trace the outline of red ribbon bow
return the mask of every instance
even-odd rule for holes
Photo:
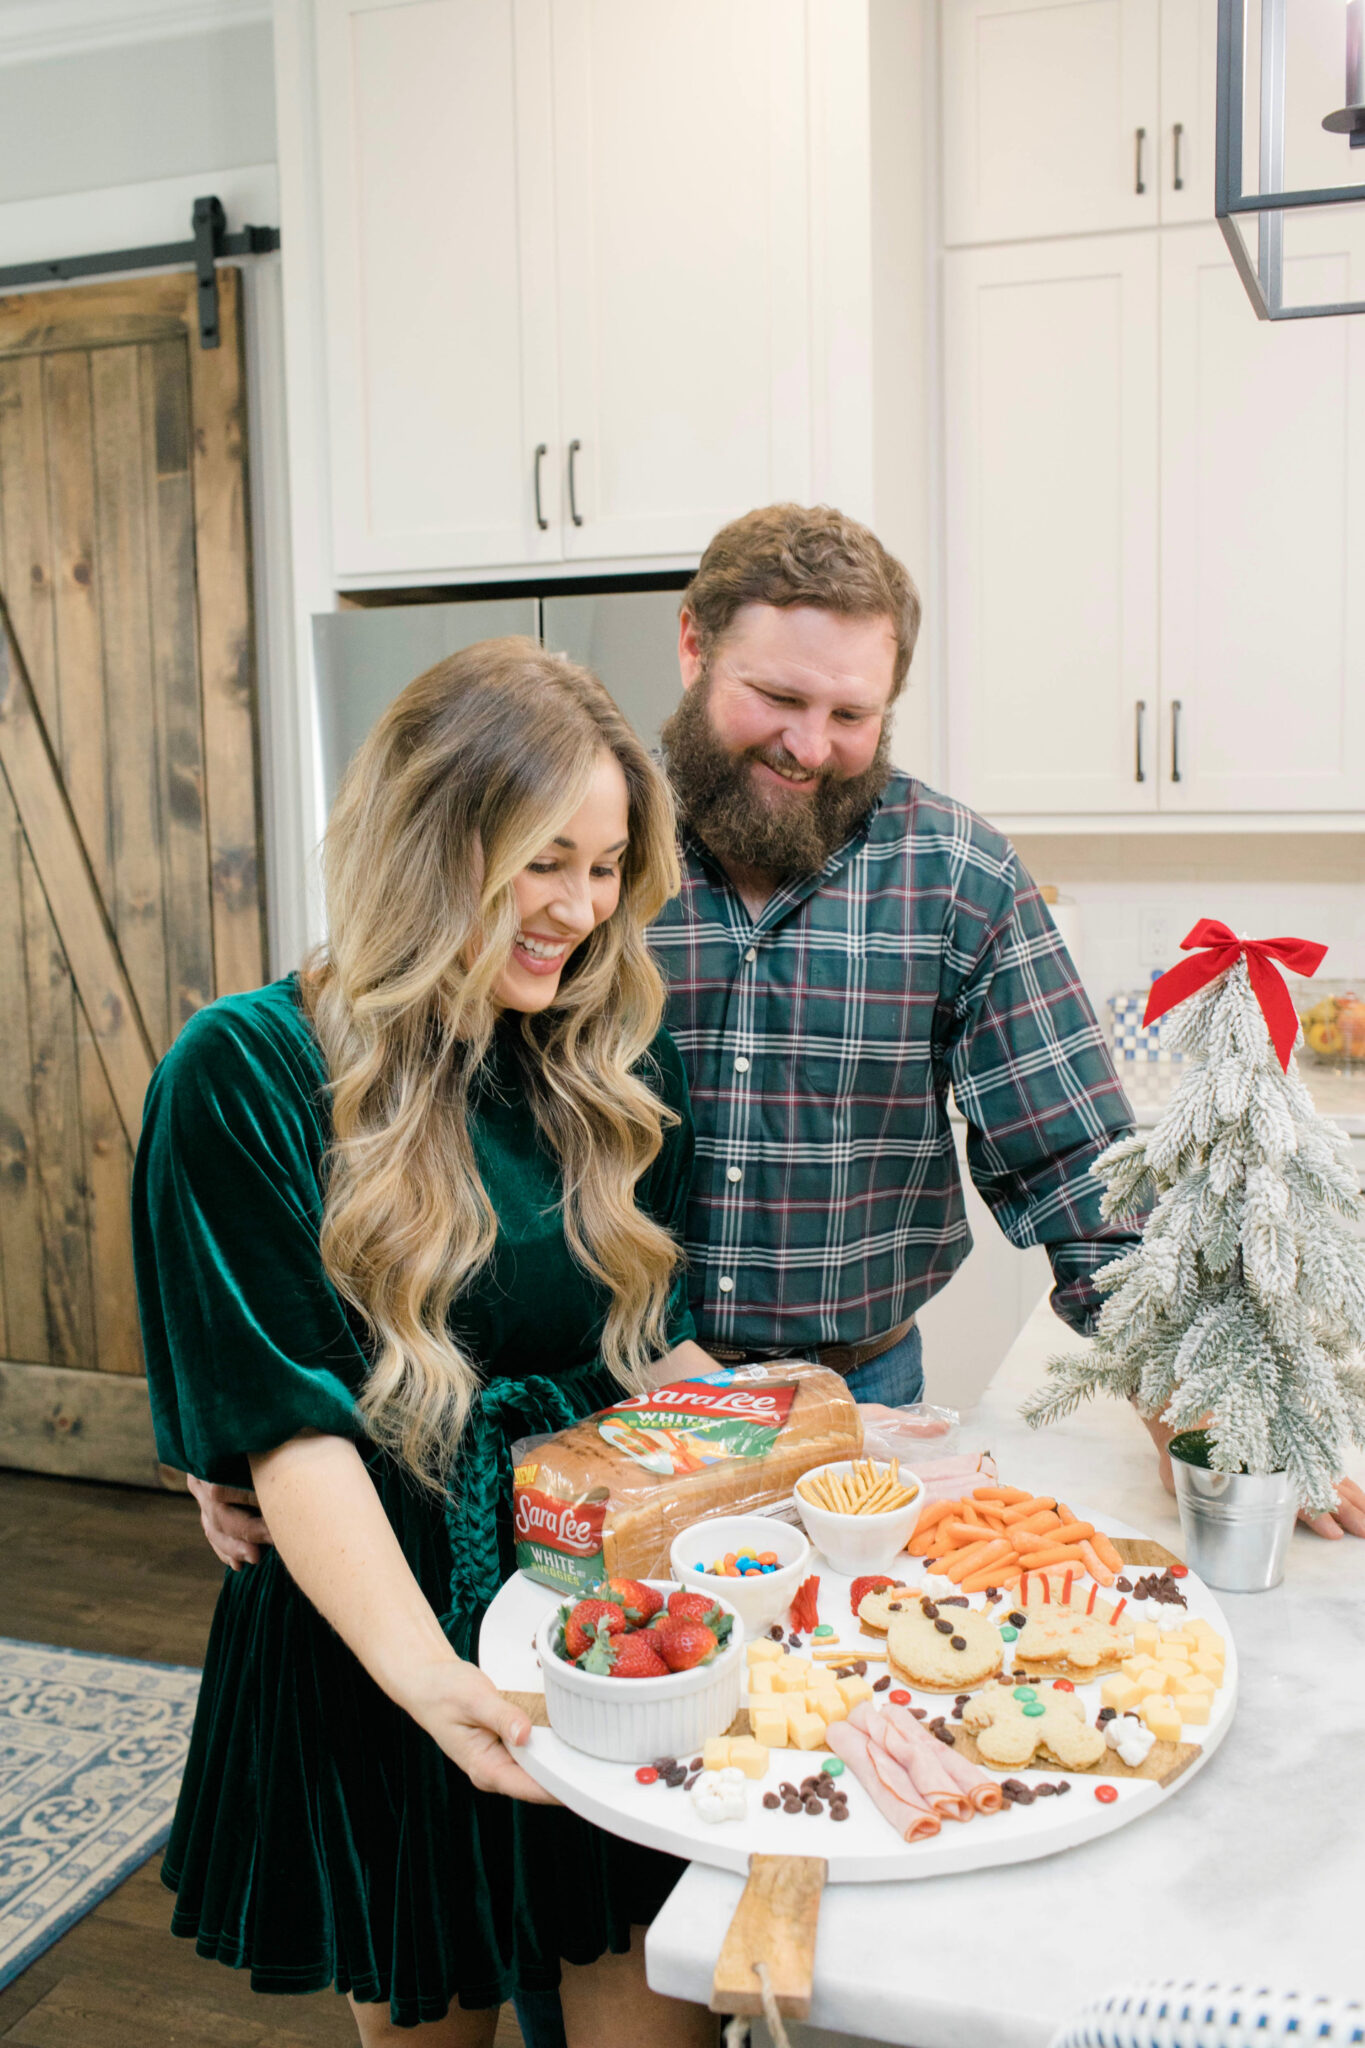
[[[1298,1020],[1287,988],[1273,961],[1278,961],[1295,972],[1312,977],[1328,951],[1324,945],[1291,936],[1242,941],[1223,923],[1208,918],[1200,920],[1181,942],[1182,952],[1200,948],[1200,957],[1182,960],[1152,983],[1143,1020],[1144,1027],[1226,971],[1245,956],[1250,982],[1263,1014],[1281,1067],[1286,1071],[1298,1030]]]

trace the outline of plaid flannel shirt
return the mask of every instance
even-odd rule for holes
[[[688,1069],[698,1153],[685,1239],[699,1339],[754,1348],[862,1343],[895,1328],[943,1287],[972,1247],[946,1102],[950,1086],[968,1127],[967,1160],[974,1181],[1011,1243],[1048,1247],[1057,1314],[1084,1333],[1098,1307],[1093,1275],[1134,1240],[1102,1219],[1091,1163],[1133,1120],[1092,1009],[1038,893],[1007,840],[965,807],[897,773],[869,818],[818,873],[782,886],[755,920],[714,859],[691,834],[683,837],[684,886],[653,926],[650,940],[670,991],[666,1019]]]

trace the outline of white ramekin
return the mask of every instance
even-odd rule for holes
[[[690,1589],[718,1597],[736,1610],[751,1638],[785,1616],[797,1589],[810,1570],[810,1544],[797,1526],[765,1516],[738,1516],[701,1522],[680,1533],[671,1544],[670,1562],[675,1578]],[[780,1567],[773,1572],[748,1578],[719,1578],[696,1568],[699,1559],[704,1565],[742,1548],[776,1553]]]
[[[835,1570],[853,1577],[886,1569],[902,1550],[924,1506],[923,1487],[914,1473],[901,1471],[898,1478],[915,1492],[913,1499],[903,1507],[883,1513],[860,1515],[830,1513],[805,1497],[803,1488],[822,1473],[845,1477],[853,1470],[852,1461],[837,1461],[814,1468],[797,1482],[792,1496],[812,1543]]]
[[[558,1657],[551,1644],[560,1623],[560,1607],[550,1608],[537,1634],[536,1645],[544,1683],[548,1720],[555,1734],[575,1748],[605,1760],[643,1764],[665,1755],[686,1761],[708,1739],[727,1730],[739,1710],[744,1663],[744,1631],[729,1598],[719,1597],[717,1603],[735,1618],[730,1640],[711,1664],[657,1678],[622,1679],[586,1672]],[[664,1594],[677,1589],[672,1582],[646,1581]]]

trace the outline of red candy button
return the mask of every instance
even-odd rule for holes
[[[645,1766],[638,1769],[635,1774],[637,1782],[647,1785],[658,1781],[659,1773],[653,1766]]]
[[[1172,1577],[1176,1579],[1182,1579],[1188,1575],[1188,1567],[1182,1564],[1173,1564],[1169,1569]]]
[[[1118,1797],[1117,1788],[1113,1784],[1103,1783],[1095,1787],[1095,1798],[1103,1803],[1113,1803]]]
[[[1065,1679],[1061,1679],[1053,1682],[1053,1689],[1062,1690],[1068,1692],[1074,1692],[1075,1688],[1073,1683]]]
[[[910,1692],[903,1690],[894,1690],[888,1693],[888,1700],[892,1703],[903,1706],[909,1704],[912,1696]]]

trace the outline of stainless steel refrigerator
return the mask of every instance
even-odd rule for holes
[[[650,748],[680,694],[676,655],[679,594],[676,589],[590,595],[538,596],[434,604],[390,605],[318,615],[314,620],[315,667],[324,783],[329,808],[346,764],[380,712],[409,681],[445,656],[485,638],[523,633],[593,669]]]

